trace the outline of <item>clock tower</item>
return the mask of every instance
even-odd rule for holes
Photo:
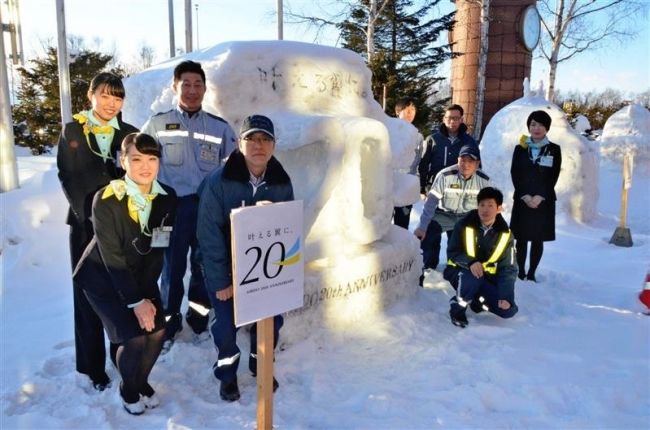
[[[532,57],[532,52],[538,43],[541,31],[539,14],[536,8],[536,0],[490,0],[489,11],[488,45],[483,96],[483,112],[480,127],[482,132],[493,115],[502,107],[523,95],[523,79],[530,76]],[[453,53],[459,55],[452,60],[451,73],[451,93],[453,103],[460,104],[465,110],[465,122],[473,135],[474,133],[477,104],[477,95],[480,47],[481,43],[481,2],[469,0],[455,0],[456,7],[455,24],[449,35]]]

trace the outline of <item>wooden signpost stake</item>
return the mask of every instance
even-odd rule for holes
[[[622,196],[619,227],[618,225],[609,242],[617,246],[628,247],[634,246],[633,245],[630,229],[626,227],[627,210],[628,202],[628,189],[631,188],[632,167],[633,157],[628,153],[624,155],[623,168],[623,183]]]
[[[258,395],[257,408],[257,430],[271,430],[273,418],[273,360],[274,328],[274,318],[270,317],[261,320],[257,322],[257,388]]]
[[[274,337],[274,316],[302,307],[304,302],[304,266],[302,237],[303,233],[303,202],[299,200],[286,202],[244,207],[233,210],[231,214],[231,241],[234,297],[234,318],[236,328],[253,323],[257,324],[257,365],[256,374],[258,399],[257,404],[257,430],[272,430],[273,425]]]

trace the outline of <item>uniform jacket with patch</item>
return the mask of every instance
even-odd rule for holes
[[[449,133],[445,125],[441,124],[438,130],[437,130],[425,140],[425,151],[419,164],[418,168],[420,179],[421,193],[426,194],[427,189],[432,183],[438,173],[443,169],[457,163],[458,156],[461,148],[467,144],[477,145],[473,137],[467,134],[467,126],[461,123],[456,139],[452,142],[449,137]]]
[[[222,165],[224,161],[236,147],[236,138],[233,130],[226,120],[202,110],[190,115],[178,107],[152,116],[143,127],[142,131],[154,137],[162,146],[162,153],[159,177],[160,181],[173,187],[179,197],[196,194],[199,186],[207,174]]]
[[[281,164],[273,156],[269,161],[264,177],[264,182],[255,190],[250,181],[250,174],[243,155],[239,150],[235,150],[223,167],[208,175],[201,187],[197,228],[197,237],[199,244],[200,260],[206,287],[212,295],[232,284],[232,268],[230,217],[232,209],[244,206],[253,206],[259,201],[283,202],[294,200],[294,195],[291,180]]]
[[[480,190],[485,187],[491,186],[490,178],[479,169],[469,178],[465,179],[459,170],[457,163],[440,171],[436,177],[426,199],[418,227],[426,231],[431,220],[435,219],[441,226],[444,231],[449,231],[453,229],[456,222],[466,214],[478,206],[476,198]]]
[[[114,129],[114,136],[110,148],[110,154],[112,158],[105,161],[99,156],[100,150],[94,135],[90,133],[87,141],[83,131],[83,126],[76,121],[65,124],[58,143],[57,158],[58,175],[64,193],[70,205],[67,221],[70,226],[74,223],[82,225],[90,218],[93,196],[98,189],[105,186],[112,180],[121,177],[124,173],[120,166],[117,154],[126,135],[139,131],[135,127],[118,119],[119,129]]]
[[[451,282],[456,280],[461,269],[469,270],[469,266],[478,261],[482,263],[488,261],[496,247],[501,234],[509,231],[508,225],[502,216],[498,213],[492,228],[484,233],[481,227],[481,223],[477,210],[472,210],[460,221],[456,225],[447,246],[447,255],[449,260],[453,262],[455,266],[448,264],[444,272],[444,278]],[[515,257],[514,242],[512,233],[509,238],[505,249],[496,263],[496,274],[483,273],[486,279],[497,287],[499,292],[499,300],[507,300],[512,303],[514,298],[514,289],[518,268]],[[475,256],[470,256],[466,247],[466,227],[472,228],[476,237]]]
[[[141,232],[140,224],[129,217],[128,204],[128,195],[119,200],[113,195],[102,199],[104,187],[96,193],[93,203],[92,220],[95,234],[80,260],[73,276],[75,280],[81,283],[83,289],[101,299],[113,300],[117,298],[125,305],[134,304],[145,298],[159,298],[158,280],[162,269],[164,248],[151,248],[151,236]],[[155,227],[166,226],[173,226],[176,206],[176,194],[171,187],[161,184],[167,195],[159,194],[151,201],[152,206],[148,222],[148,231],[152,232]]]

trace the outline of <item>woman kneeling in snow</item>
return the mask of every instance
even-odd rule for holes
[[[79,282],[91,305],[101,319],[110,341],[120,345],[117,351],[117,366],[122,379],[119,390],[123,406],[130,414],[141,415],[146,407],[153,408],[160,403],[148,381],[148,377],[161,351],[165,325],[157,281],[161,273],[164,248],[168,246],[169,236],[175,215],[176,197],[173,189],[156,181],[162,148],[147,134],[131,133],[122,141],[120,161],[126,172],[125,178],[114,180],[95,194],[92,207],[92,218],[95,235],[85,251],[75,271],[74,278]]]

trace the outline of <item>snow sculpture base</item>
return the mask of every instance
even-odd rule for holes
[[[290,343],[306,338],[315,330],[325,328],[332,332],[349,331],[352,326],[357,330],[361,330],[370,323],[383,317],[385,309],[392,303],[399,299],[416,293],[422,266],[419,243],[412,233],[399,227],[391,226],[388,233],[380,240],[355,251],[350,258],[342,255],[337,258],[324,258],[313,261],[305,266],[305,295],[303,307],[288,313],[281,333],[281,342]]]

